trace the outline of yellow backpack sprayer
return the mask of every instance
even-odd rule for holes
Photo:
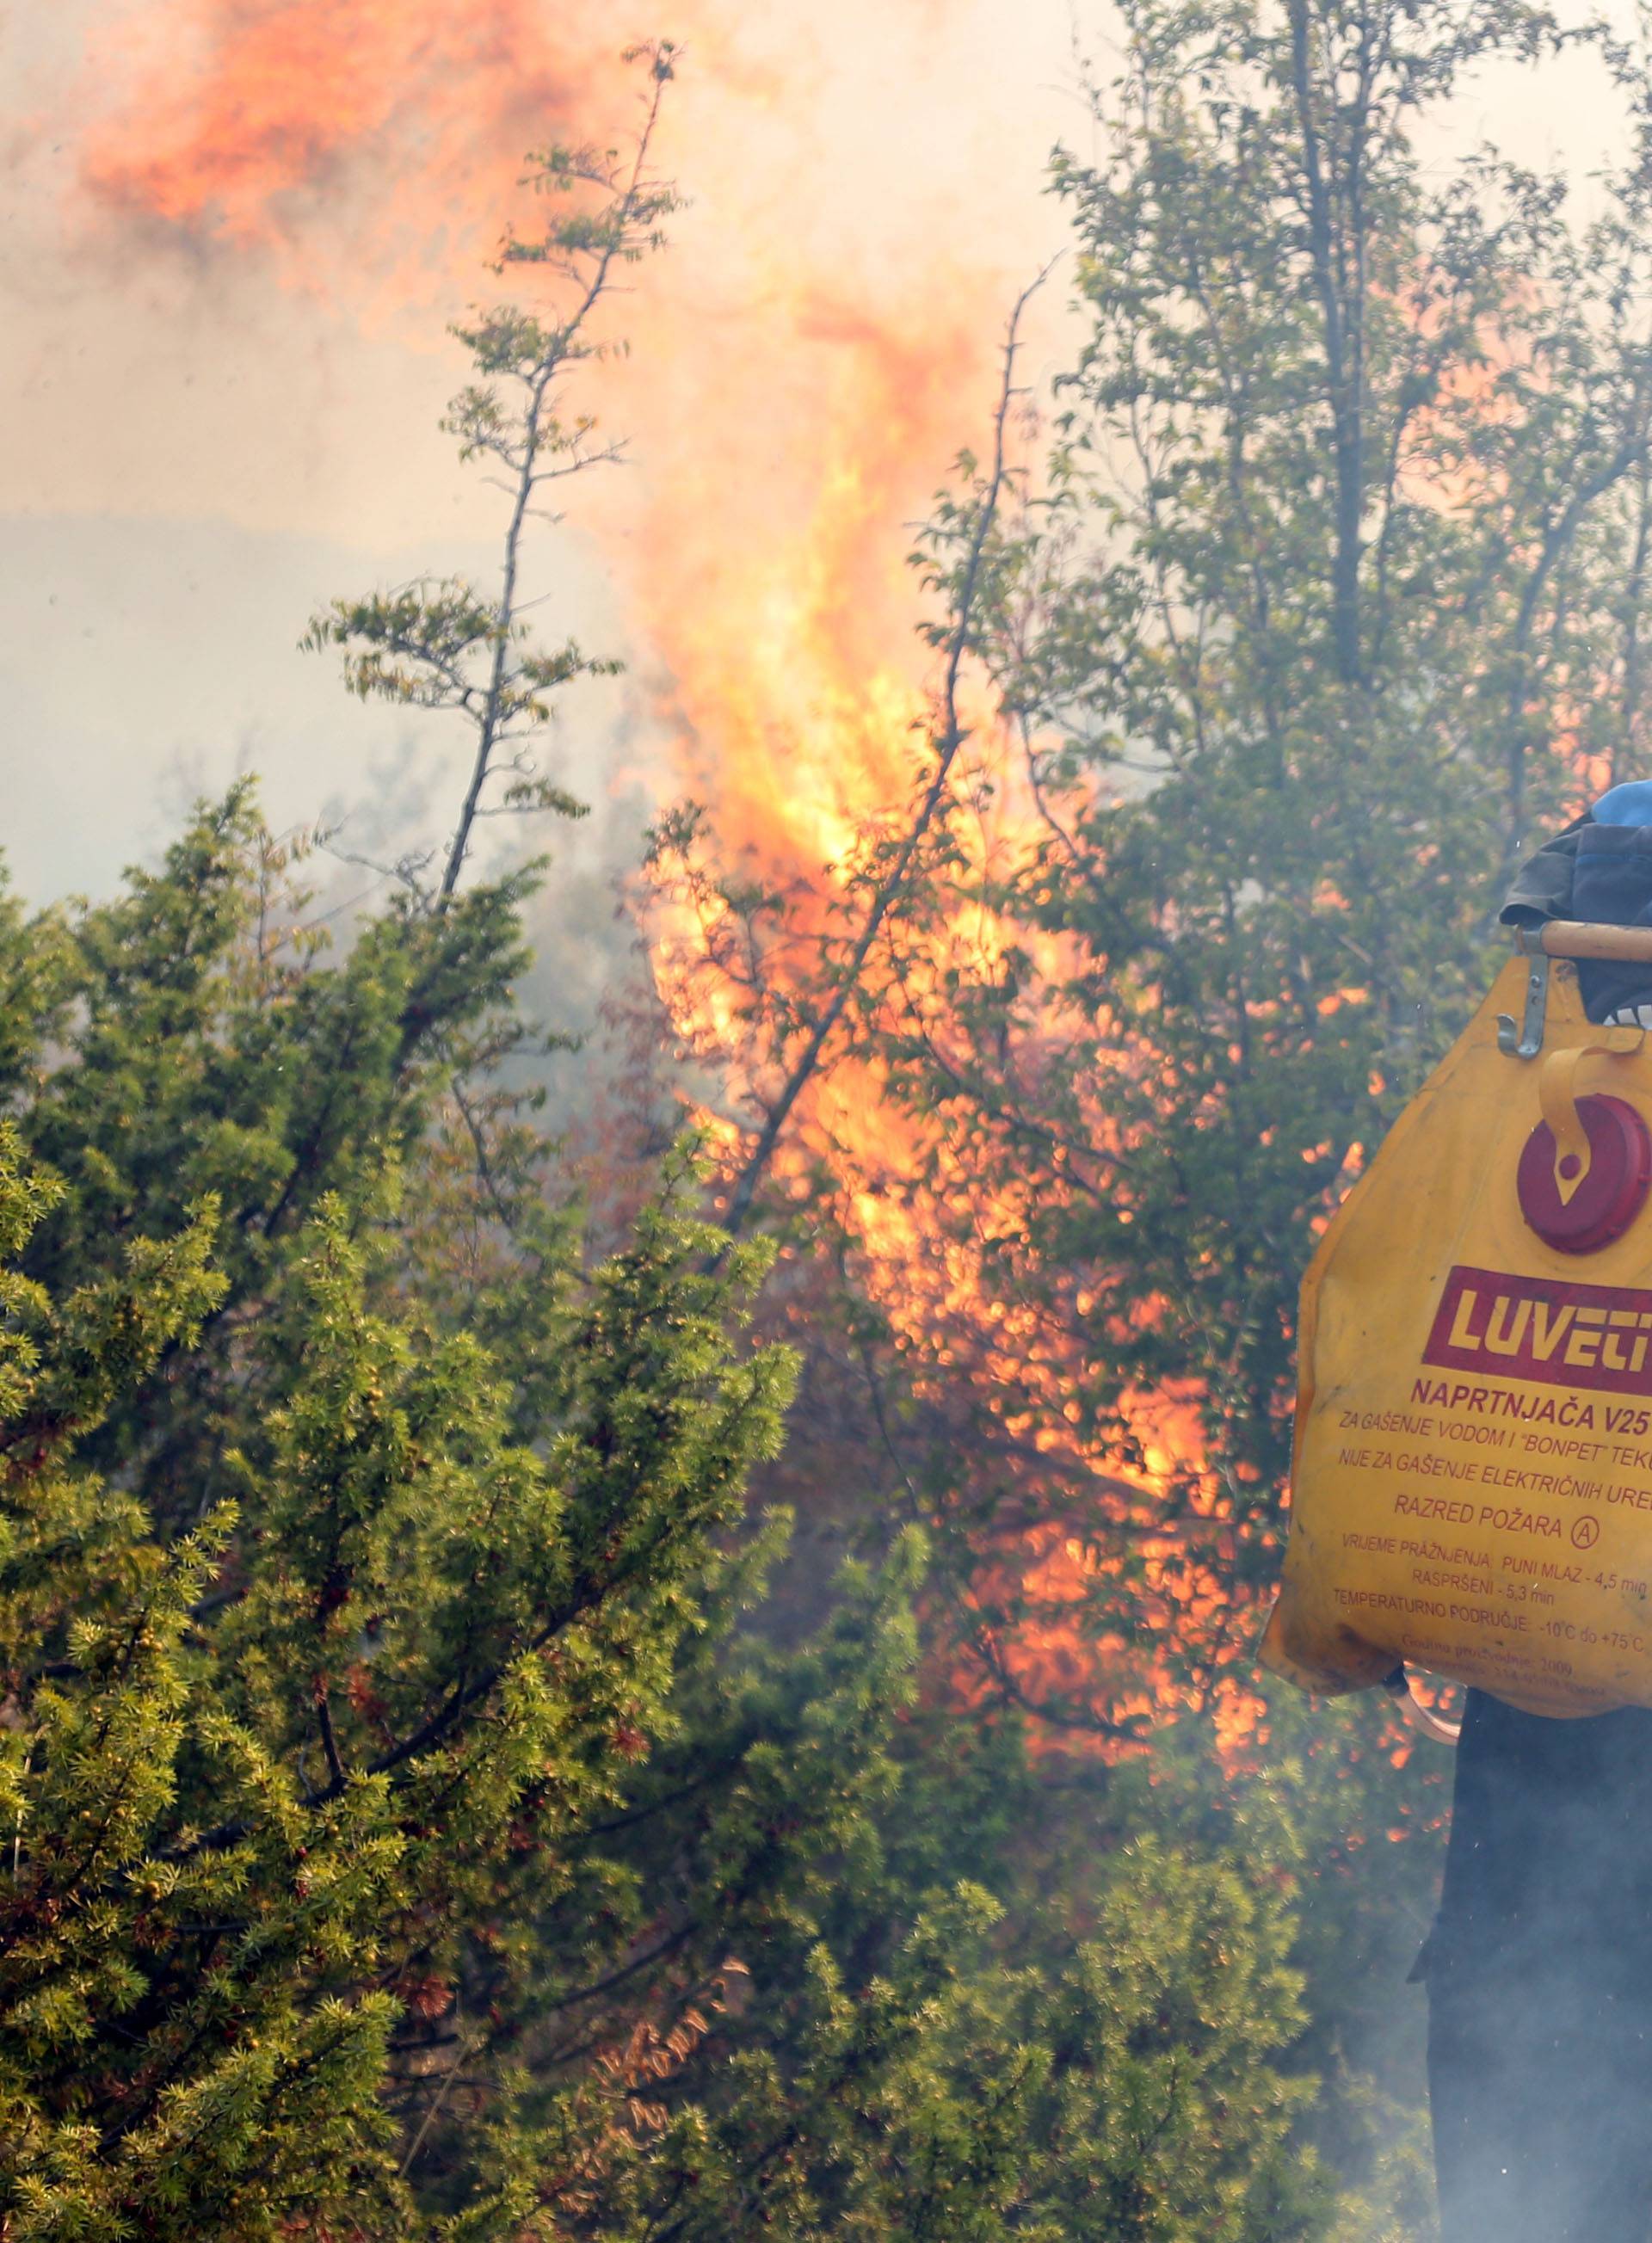
[[[1393,1680],[1403,1662],[1475,1686],[1532,1713],[1576,1716],[1652,1700],[1652,1040],[1642,1027],[1591,1025],[1580,999],[1575,959],[1644,962],[1652,980],[1652,928],[1552,921],[1527,933],[1468,1027],[1408,1107],[1325,1232],[1302,1287],[1291,1514],[1282,1590],[1264,1641],[1264,1663],[1309,1688],[1334,1693]]]

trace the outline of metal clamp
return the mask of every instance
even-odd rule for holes
[[[1517,948],[1526,956],[1528,969],[1523,1020],[1519,1030],[1512,1015],[1499,1014],[1497,1023],[1497,1047],[1504,1055],[1528,1061],[1536,1057],[1542,1052],[1550,973],[1550,957],[1540,946],[1540,940],[1521,930],[1516,935]]]

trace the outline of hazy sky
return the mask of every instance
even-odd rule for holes
[[[434,839],[452,795],[452,736],[347,699],[327,663],[294,650],[307,612],[324,597],[434,569],[490,570],[498,500],[458,465],[435,422],[462,365],[442,330],[469,293],[450,239],[426,258],[406,246],[425,219],[472,192],[453,156],[464,73],[441,64],[442,131],[421,125],[421,82],[333,169],[317,167],[270,239],[118,222],[85,191],[89,154],[155,85],[206,71],[228,0],[59,0],[12,7],[0,22],[9,222],[1,233],[0,668],[6,714],[3,845],[17,880],[32,896],[106,889],[124,861],[153,854],[190,795],[254,766],[278,824],[347,814],[343,845],[373,845],[375,798],[424,799]],[[852,422],[867,365],[894,333],[911,352],[927,291],[989,333],[1016,282],[1062,241],[1060,213],[1040,192],[1050,143],[1084,131],[1068,0],[771,0],[764,10],[693,0],[684,76],[664,158],[692,197],[667,259],[639,279],[637,311],[650,338],[621,392],[637,454],[624,509],[592,482],[537,556],[555,629],[630,657],[635,681],[570,705],[564,733],[574,784],[617,798],[631,827],[654,781],[663,618],[729,559],[763,576],[765,538],[816,520],[812,430],[829,412]],[[1601,131],[1585,81],[1550,71],[1539,80],[1488,80],[1460,115],[1462,138],[1489,124],[1527,156],[1590,156]],[[914,422],[908,488],[871,495],[897,525],[982,424],[984,364],[934,329],[936,355],[958,348],[959,375]],[[544,0],[529,30],[552,71],[564,21],[571,50],[590,45],[590,10]],[[277,0],[312,22],[394,23],[408,0]],[[706,502],[671,510],[671,481],[709,460]],[[533,0],[476,0],[476,17],[521,29]],[[675,579],[637,548],[625,539],[683,541]],[[1089,15],[1078,36],[1105,56],[1107,19]],[[749,627],[731,589],[721,612],[731,634]],[[841,450],[820,473],[840,484],[854,461]],[[774,583],[802,565],[775,549]]]
[[[142,79],[126,42],[152,11],[100,0],[13,10],[0,34],[0,81],[9,89],[11,215],[0,254],[9,315],[0,325],[0,369],[8,401],[0,443],[0,657],[8,717],[3,841],[16,879],[34,895],[105,887],[129,857],[153,852],[188,795],[250,762],[280,822],[347,808],[395,769],[415,728],[395,712],[347,700],[326,661],[294,651],[308,610],[323,597],[436,569],[491,571],[498,499],[458,465],[435,422],[463,366],[442,328],[464,305],[469,277],[436,266],[409,293],[368,269],[359,301],[335,264],[313,293],[294,284],[289,261],[111,230],[79,185],[99,115]],[[759,288],[743,303],[728,245],[761,224],[737,199],[765,199],[762,168],[696,178],[695,131],[747,121],[755,153],[785,164],[783,101],[797,99],[795,199],[838,205],[838,243],[806,248],[823,259],[848,247],[898,283],[900,259],[921,268],[927,213],[936,239],[978,231],[980,259],[1008,277],[1060,237],[1057,217],[1039,198],[1043,154],[1074,113],[1063,11],[1054,6],[1042,37],[1013,34],[1014,7],[974,2],[945,13],[965,24],[966,50],[939,57],[932,89],[911,81],[916,43],[900,7],[865,9],[866,35],[838,57],[836,83],[775,77],[731,96],[716,120],[682,117],[665,158],[696,199],[674,230],[673,280],[686,291],[701,241],[719,275],[729,352],[774,347],[741,335],[765,321]],[[603,554],[581,543],[580,520],[608,512],[613,495],[593,482],[575,495],[566,531],[540,542],[541,577],[555,592],[553,627],[647,664],[651,651]],[[617,759],[613,726],[636,710],[622,690],[569,705],[568,750],[584,785],[646,761],[645,724]],[[779,394],[772,430],[744,429],[754,478],[769,474],[775,447],[799,442]],[[917,117],[906,146],[866,146],[867,129],[891,118],[895,71]],[[951,448],[977,434],[974,399],[959,397],[957,428],[921,469],[920,490],[938,482]],[[357,181],[333,243],[342,262],[361,217]],[[633,478],[648,475],[657,419],[634,433]],[[302,213],[297,239],[327,244],[326,205]],[[442,731],[425,724],[421,738],[439,773]],[[671,366],[641,373],[668,401]],[[938,134],[947,161],[926,165],[924,139]],[[419,159],[416,134],[387,160]],[[543,14],[553,49],[559,9],[548,0]]]

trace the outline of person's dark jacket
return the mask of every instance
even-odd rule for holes
[[[1604,824],[1586,814],[1545,844],[1518,869],[1500,915],[1503,924],[1529,927],[1550,918],[1622,925],[1652,925],[1652,826]],[[1591,1020],[1601,1020],[1622,1008],[1652,1001],[1652,975],[1644,966],[1580,960],[1579,980],[1585,1009]]]

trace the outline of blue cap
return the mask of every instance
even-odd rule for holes
[[[1597,822],[1617,826],[1652,826],[1652,780],[1622,783],[1607,791],[1593,805],[1593,814]]]

